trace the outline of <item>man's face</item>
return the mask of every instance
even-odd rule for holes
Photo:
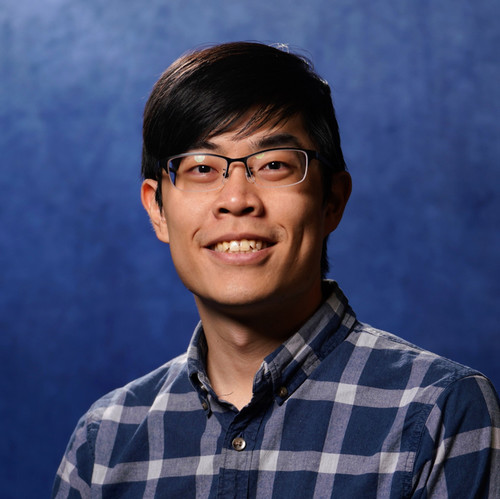
[[[263,188],[248,181],[242,163],[231,163],[229,178],[219,190],[207,192],[183,192],[175,188],[165,174],[162,182],[163,212],[164,218],[160,218],[151,201],[156,184],[151,180],[146,180],[143,186],[143,201],[150,214],[158,237],[163,241],[169,243],[174,264],[184,284],[195,295],[198,305],[234,311],[255,313],[294,307],[305,310],[314,309],[321,299],[320,261],[323,240],[338,224],[349,193],[334,195],[330,201],[324,202],[319,161],[312,160],[305,180],[300,184],[279,188]],[[249,136],[237,136],[238,129],[212,137],[208,142],[190,152],[213,153],[231,157],[242,157],[270,147],[298,147],[306,149],[316,149],[303,127],[301,118],[296,117],[276,127],[262,127]],[[345,184],[346,173],[340,183]]]

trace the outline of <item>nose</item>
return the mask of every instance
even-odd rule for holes
[[[242,163],[234,163],[228,166],[229,172],[225,175],[223,187],[219,191],[213,207],[214,213],[217,217],[227,214],[231,214],[235,216],[249,215],[258,216],[263,213],[264,207],[261,197],[256,187],[251,178],[248,178],[246,166]]]

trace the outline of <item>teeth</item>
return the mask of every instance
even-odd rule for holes
[[[231,253],[244,252],[255,252],[267,247],[267,243],[259,240],[251,240],[244,239],[240,240],[236,240],[220,242],[215,245],[214,250],[217,252],[227,252]]]

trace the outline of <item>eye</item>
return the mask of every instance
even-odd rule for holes
[[[187,176],[195,178],[206,178],[219,175],[219,170],[218,159],[210,155],[198,154],[194,154],[183,157],[178,167],[177,174],[179,176]]]
[[[287,184],[292,184],[298,182],[303,178],[305,163],[302,152],[290,149],[279,149],[275,150],[271,150],[256,154],[252,163],[253,172],[258,182],[264,183]]]
[[[210,173],[215,169],[210,166],[203,164],[202,165],[198,165],[194,166],[191,170],[192,173],[199,174],[208,174]]]
[[[275,160],[264,163],[259,169],[257,173],[260,176],[265,177],[270,179],[279,178],[290,174],[294,169],[293,165],[289,162],[278,160]]]
[[[288,167],[288,165],[281,161],[273,161],[264,165],[263,169],[272,170],[278,170],[283,169]]]

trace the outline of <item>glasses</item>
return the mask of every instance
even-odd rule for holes
[[[317,159],[329,167],[334,167],[316,151],[293,148],[276,148],[261,151],[239,158],[231,158],[216,154],[195,152],[182,154],[168,158],[163,166],[170,178],[173,185],[179,190],[189,192],[203,192],[219,189],[229,177],[230,165],[234,163],[242,163],[245,169],[245,174],[248,181],[264,188],[276,188],[293,186],[303,181],[306,177],[310,160]]]

